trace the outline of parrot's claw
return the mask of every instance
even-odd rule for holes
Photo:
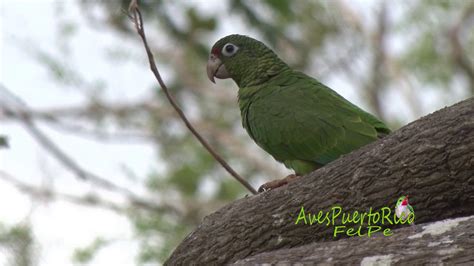
[[[259,187],[258,192],[263,192],[277,188],[283,186],[287,184],[299,176],[292,174],[286,177],[281,179],[273,180],[264,184]]]

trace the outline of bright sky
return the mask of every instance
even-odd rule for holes
[[[71,88],[67,88],[54,82],[42,65],[33,59],[31,48],[38,47],[57,56],[57,16],[79,24],[79,33],[73,36],[71,62],[71,66],[82,66],[78,70],[88,81],[104,77],[113,77],[106,81],[109,88],[113,88],[108,98],[112,100],[129,100],[146,95],[148,86],[152,80],[150,75],[143,75],[141,67],[131,64],[120,64],[111,69],[104,55],[104,49],[120,47],[125,48],[133,46],[102,29],[92,30],[85,21],[73,1],[63,1],[64,9],[63,13],[57,14],[51,1],[7,1],[2,3],[1,16],[1,61],[0,82],[33,107],[64,106],[81,102],[83,97]],[[9,183],[0,180],[0,222],[10,225],[20,222],[33,224],[35,238],[39,241],[39,265],[69,265],[75,248],[88,246],[97,236],[113,240],[113,244],[102,250],[93,261],[93,265],[134,265],[138,246],[131,239],[133,235],[132,227],[126,218],[109,211],[78,206],[64,201],[50,202],[33,202]],[[34,184],[53,183],[57,191],[79,195],[85,191],[90,191],[91,185],[79,182],[52,158],[16,123],[9,123],[0,125],[0,134],[10,136],[10,149],[0,150],[0,169],[27,183]],[[140,191],[140,187],[123,177],[123,170],[119,167],[124,164],[140,177],[144,177],[153,169],[156,156],[151,148],[143,145],[117,144],[103,144],[51,130],[46,127],[41,128],[79,163],[88,169],[103,176],[114,177],[114,182]],[[9,255],[0,249],[0,265],[5,265]]]

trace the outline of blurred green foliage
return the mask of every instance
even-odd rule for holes
[[[21,224],[13,226],[6,226],[0,223],[0,250],[2,255],[10,254],[7,261],[9,265],[20,266],[30,266],[36,263],[36,256],[35,248],[33,236],[30,225]]]
[[[1,135],[0,136],[0,149],[3,148],[8,148],[9,144],[8,143],[8,137]]]
[[[107,243],[107,241],[101,238],[96,238],[93,243],[92,242],[89,246],[77,249],[74,253],[73,258],[74,261],[82,264],[90,262],[96,252],[98,252],[100,248],[104,247]]]
[[[451,82],[456,79],[457,65],[453,63],[452,52],[453,47],[450,38],[449,32],[455,25],[465,12],[473,13],[474,5],[473,1],[439,1],[415,1],[407,5],[407,13],[399,28],[402,33],[412,34],[413,38],[413,45],[404,51],[401,57],[401,64],[408,69],[414,72],[419,81],[426,86],[432,86],[445,90],[449,89]],[[468,57],[472,64],[474,57],[472,38],[474,37],[473,31],[473,16],[471,13],[470,25],[466,25],[466,32],[467,36],[459,36],[459,38],[469,37],[472,42],[466,41],[464,56]],[[457,18],[450,21],[448,18]],[[472,88],[470,92],[474,92]]]

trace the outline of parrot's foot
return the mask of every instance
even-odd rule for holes
[[[296,174],[291,174],[284,178],[271,181],[264,184],[259,187],[258,192],[262,192],[270,190],[283,186],[287,184],[299,176],[295,175]]]

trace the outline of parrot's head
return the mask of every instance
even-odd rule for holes
[[[399,198],[397,202],[396,206],[404,206],[408,205],[408,196],[403,196]]]
[[[263,82],[289,68],[273,51],[261,42],[246,36],[234,34],[224,37],[215,43],[212,48],[207,65],[207,74],[209,79],[215,83],[214,78],[224,79],[231,78],[236,82],[239,87],[244,87],[253,85],[257,85]]]
[[[403,201],[402,201],[401,205],[403,206],[407,206],[408,204],[408,197],[407,195]]]

